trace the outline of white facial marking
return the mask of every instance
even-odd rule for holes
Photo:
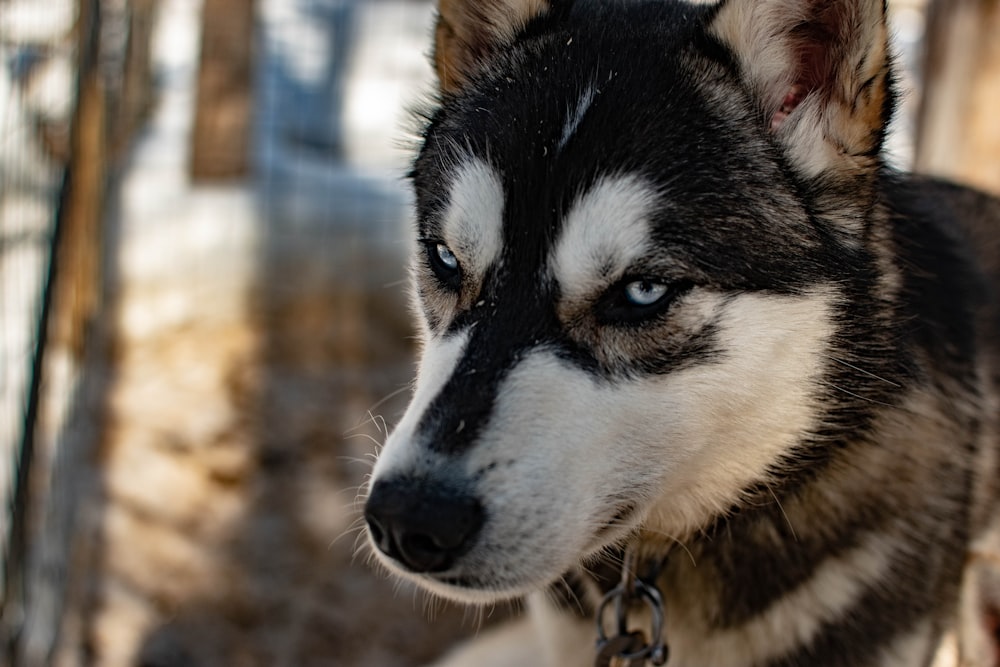
[[[650,217],[655,209],[658,198],[655,190],[639,177],[631,175],[603,178],[577,200],[566,217],[554,251],[553,272],[566,297],[571,298],[589,294],[595,289],[606,285],[609,278],[617,276],[628,269],[636,260],[648,252],[650,245]]]
[[[499,174],[491,167],[477,158],[471,158],[459,167],[450,189],[450,200],[443,219],[443,237],[448,247],[465,269],[481,277],[488,267],[499,259],[503,248],[502,233],[504,206],[503,186]]]
[[[668,454],[637,467],[634,454],[657,451],[661,435],[642,428],[643,423],[657,407],[657,398],[645,392],[642,383],[607,384],[542,347],[529,353],[509,374],[500,387],[490,423],[467,456],[466,469],[469,475],[498,463],[497,474],[488,475],[477,486],[491,519],[482,534],[483,552],[470,554],[471,560],[482,559],[481,574],[487,573],[503,579],[497,583],[516,593],[527,593],[553,580],[582,557],[604,546],[594,537],[615,513],[615,502],[627,482],[629,490],[655,486],[662,469],[673,458]],[[628,528],[619,528],[619,538]]]
[[[812,403],[824,359],[822,352],[833,330],[830,320],[831,298],[822,292],[802,296],[783,296],[748,293],[725,298],[717,294],[717,340],[722,353],[716,362],[695,365],[664,376],[651,391],[669,400],[660,409],[671,415],[664,437],[666,448],[685,451],[685,465],[674,468],[663,484],[663,496],[650,510],[647,521],[648,529],[679,537],[697,530],[713,514],[726,511],[748,485],[767,478],[767,468],[813,427],[815,409]]]
[[[465,350],[469,336],[467,330],[448,337],[430,339],[425,346],[416,383],[414,394],[403,418],[393,431],[380,454],[373,471],[373,480],[383,475],[410,469],[423,452],[413,441],[419,421],[428,407],[447,382]]]
[[[562,135],[557,149],[562,150],[576,131],[593,102],[596,95],[596,91],[592,84],[583,93],[578,101],[577,107],[574,112],[569,118],[563,129]]]

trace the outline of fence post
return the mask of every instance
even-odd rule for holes
[[[203,7],[203,23],[194,128],[192,135],[190,173],[194,182],[235,178],[247,174],[249,161],[252,72],[254,0],[205,0]]]
[[[1000,193],[1000,124],[997,113],[1000,104],[1000,0],[932,0],[927,17],[927,36],[923,98],[918,122],[916,165],[918,171],[942,176]]]

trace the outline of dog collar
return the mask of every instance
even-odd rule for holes
[[[596,612],[597,652],[595,667],[610,667],[613,659],[629,667],[640,667],[648,661],[652,665],[664,665],[669,657],[669,651],[663,632],[665,617],[662,595],[657,585],[658,576],[666,560],[651,563],[639,573],[639,560],[634,543],[626,549],[622,567],[621,582],[604,596]],[[650,640],[641,630],[629,630],[629,616],[631,612],[643,607],[648,610],[650,618]],[[613,610],[614,633],[606,633],[606,619]]]

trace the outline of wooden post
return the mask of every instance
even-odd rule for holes
[[[916,165],[918,171],[942,176],[1000,194],[1000,59],[1000,0],[933,0],[929,6],[924,91],[918,126]]]
[[[250,128],[251,116],[254,0],[205,0],[203,7],[203,28],[190,168],[193,181],[205,181],[234,178],[246,175],[249,166]]]

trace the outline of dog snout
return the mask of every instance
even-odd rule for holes
[[[448,489],[427,479],[397,479],[376,482],[366,503],[364,515],[373,541],[380,550],[414,573],[431,573],[444,571],[450,568],[458,558],[470,549],[483,524],[484,512],[480,502],[467,494]]]

